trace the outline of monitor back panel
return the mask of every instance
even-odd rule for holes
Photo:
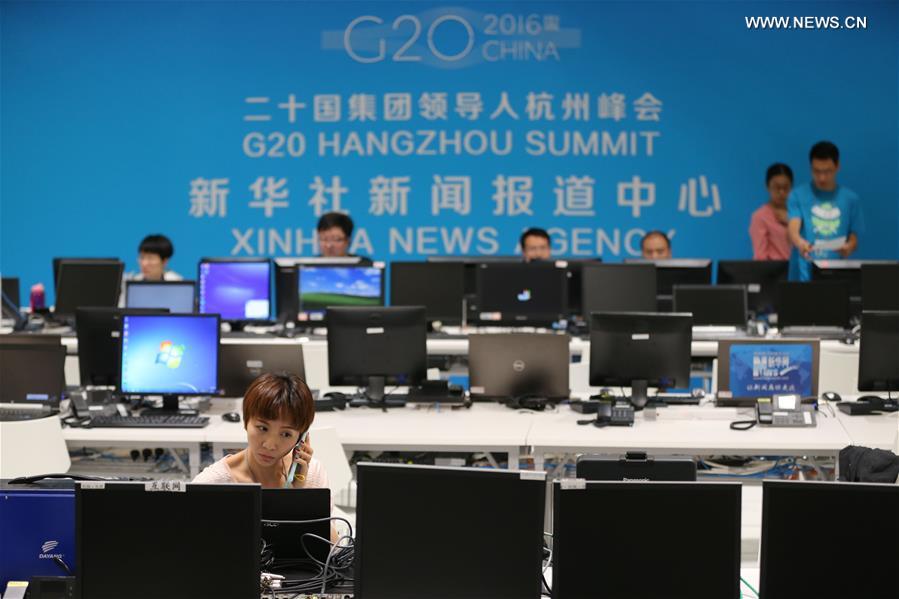
[[[470,335],[469,340],[469,359],[470,389],[473,397],[492,398],[508,398],[526,395],[534,395],[555,399],[569,398],[569,337],[565,335],[526,333]]]

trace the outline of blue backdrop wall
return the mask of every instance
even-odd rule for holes
[[[862,196],[868,227],[858,257],[899,257],[899,9],[896,2],[437,2],[56,2],[0,3],[0,152],[0,271],[27,284],[50,281],[50,261],[55,255],[118,255],[135,271],[137,242],[148,232],[165,232],[176,244],[172,268],[193,277],[200,256],[313,254],[316,215],[333,208],[349,212],[359,227],[353,250],[382,259],[416,258],[434,254],[513,254],[520,231],[534,225],[552,229],[556,254],[617,260],[638,253],[642,232],[660,227],[673,235],[675,257],[751,257],[748,224],[750,213],[767,199],[763,174],[771,162],[788,162],[801,182],[809,180],[807,151],[820,138],[837,142],[843,157],[839,180]],[[753,26],[754,17],[789,17],[779,25]]]

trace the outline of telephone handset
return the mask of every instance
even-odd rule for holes
[[[294,462],[292,458],[292,462],[286,479],[284,487],[289,488],[292,484],[296,471],[297,466],[297,462]],[[291,454],[306,441],[309,433],[308,431],[304,431],[301,435],[298,441],[295,445],[291,450]]]
[[[777,427],[807,427],[816,426],[816,420],[814,412],[809,409],[803,409],[800,395],[792,394],[788,395],[775,395],[771,398],[758,398],[756,406],[758,423],[762,425],[767,425]]]

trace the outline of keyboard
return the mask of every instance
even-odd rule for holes
[[[703,398],[695,396],[689,393],[659,393],[656,395],[651,396],[648,398],[650,405],[654,402],[658,403],[660,402],[669,405],[698,405]]]
[[[55,412],[50,412],[41,410],[27,409],[4,408],[0,408],[0,421],[6,422],[30,420],[47,417],[55,414]]]
[[[91,428],[203,428],[209,424],[209,417],[178,415],[156,415],[126,416],[114,415],[112,416],[96,416],[92,418],[87,426]]]

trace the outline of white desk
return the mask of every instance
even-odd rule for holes
[[[575,453],[592,452],[623,453],[627,451],[644,450],[651,454],[718,455],[807,455],[836,456],[840,449],[850,444],[851,439],[837,418],[818,415],[818,426],[813,428],[789,428],[755,427],[747,431],[736,431],[729,428],[730,421],[754,419],[754,410],[740,410],[733,408],[716,408],[709,406],[675,406],[658,409],[656,421],[646,421],[643,411],[638,413],[633,427],[612,427],[598,428],[592,425],[578,425],[575,421],[590,417],[562,407],[557,412],[538,414],[528,435],[528,443],[533,448],[536,470],[543,470],[545,455],[551,453]]]
[[[897,437],[899,437],[899,412],[885,413],[877,415],[852,416],[839,411],[836,405],[831,405],[839,421],[850,438],[852,444],[856,445],[893,451],[897,451]],[[844,400],[853,401],[859,396],[844,396]]]
[[[316,415],[314,426],[335,428],[345,450],[386,451],[484,452],[508,454],[509,469],[517,470],[519,459],[534,417],[534,413],[519,413],[496,404],[476,404],[470,409],[461,408],[452,410],[444,406],[439,409],[393,408],[386,413],[379,409],[365,408],[349,408],[343,411],[325,412]],[[225,449],[246,446],[246,434],[242,423],[228,423],[215,414],[206,430],[206,441],[212,443],[215,459],[221,458]],[[223,413],[224,401],[216,401],[213,413]],[[239,403],[230,399],[232,408],[237,412]]]
[[[189,461],[187,465],[192,479],[199,473],[201,462],[201,443],[206,442],[206,428],[191,429],[161,428],[92,428],[63,428],[63,436],[69,448],[92,447],[119,447],[138,448],[150,446],[172,448],[185,448],[189,450]]]

